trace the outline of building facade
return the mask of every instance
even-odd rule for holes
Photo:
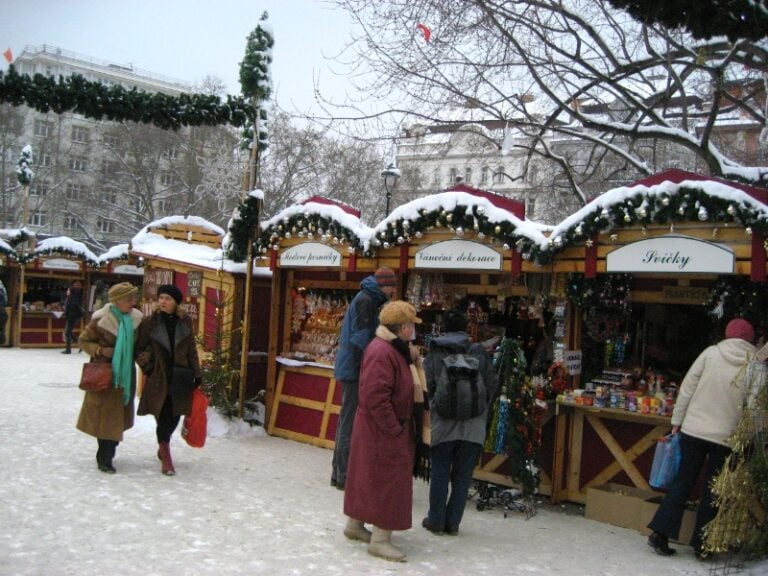
[[[26,226],[39,235],[65,235],[82,241],[95,248],[103,248],[128,239],[146,223],[169,214],[195,214],[212,218],[219,209],[222,214],[231,213],[230,205],[235,201],[238,179],[232,152],[237,146],[237,136],[227,127],[182,128],[178,131],[165,131],[153,126],[90,119],[78,114],[41,113],[26,107],[3,105],[0,109],[0,139],[2,196],[0,200],[0,228]],[[103,61],[47,45],[26,47],[13,64],[18,73],[54,77],[79,74],[89,81],[143,91],[164,93],[173,96],[192,91],[192,85],[132,67]],[[24,189],[17,182],[15,166],[24,145],[31,145],[35,176],[29,188],[27,222],[23,222]],[[221,182],[221,163],[233,162],[230,182]],[[205,182],[208,173],[217,175],[218,182]]]

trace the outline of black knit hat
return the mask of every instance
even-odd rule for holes
[[[161,294],[165,294],[173,298],[177,305],[181,304],[184,297],[180,289],[174,285],[170,284],[166,284],[158,287],[157,293],[158,298]]]
[[[467,318],[464,313],[457,309],[449,309],[444,314],[444,324],[446,332],[462,332],[466,330],[467,326]]]

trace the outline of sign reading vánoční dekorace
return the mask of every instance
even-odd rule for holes
[[[42,262],[42,268],[49,269],[78,270],[78,272],[81,268],[80,262],[61,258],[52,258]]]
[[[658,272],[681,273],[718,273],[729,274],[735,271],[735,254],[729,247],[696,238],[673,234],[642,240],[626,245],[607,254],[606,259],[606,272]]]
[[[307,242],[290,247],[280,254],[280,259],[279,263],[281,267],[341,267],[342,263],[342,254],[337,250],[325,244],[316,242]]]
[[[502,254],[488,245],[473,241],[455,239],[436,242],[424,247],[415,254],[414,268],[443,269],[502,270]]]

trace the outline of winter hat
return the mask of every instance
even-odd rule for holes
[[[466,330],[467,326],[467,319],[464,313],[457,309],[450,309],[444,313],[443,317],[446,332],[462,332]]]
[[[417,317],[415,308],[407,302],[402,300],[397,300],[389,302],[382,307],[379,316],[380,323],[385,326],[399,325],[409,323],[414,323],[419,324],[423,321]]]
[[[727,326],[725,332],[725,338],[739,338],[747,341],[751,343],[754,339],[754,328],[749,322],[741,318],[737,318],[730,321]]]
[[[130,297],[135,297],[138,293],[138,288],[130,283],[128,282],[122,282],[111,287],[108,292],[108,298],[110,303],[114,304],[123,299]]]
[[[184,297],[180,289],[174,285],[170,284],[166,284],[158,287],[157,292],[158,298],[161,294],[165,294],[171,297],[175,301],[177,305],[181,304]]]
[[[387,267],[380,267],[375,272],[374,276],[377,282],[380,287],[391,286],[397,286],[397,281],[394,271]]]

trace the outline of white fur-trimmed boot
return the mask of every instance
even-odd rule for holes
[[[390,543],[392,530],[386,530],[373,526],[371,539],[367,549],[369,554],[389,561],[400,562],[405,562],[407,558],[406,554]]]
[[[350,517],[349,516],[343,533],[348,539],[353,540],[361,541],[369,544],[371,540],[371,532],[367,529],[365,527],[363,522]]]

